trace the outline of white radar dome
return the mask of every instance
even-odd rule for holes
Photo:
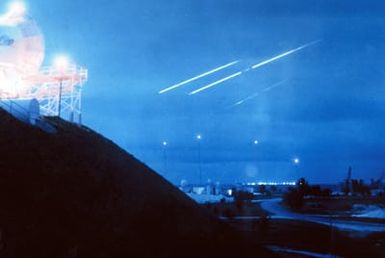
[[[34,20],[26,14],[26,10],[21,2],[15,2],[9,6],[9,11],[0,16],[0,90],[4,93],[17,94],[18,91],[25,90],[26,85],[23,81],[24,77],[38,73],[44,59],[44,41],[42,33]]]

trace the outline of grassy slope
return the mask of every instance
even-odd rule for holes
[[[250,242],[237,236],[227,227],[209,215],[174,187],[146,166],[105,138],[88,129],[78,127],[58,119],[51,119],[58,129],[57,134],[47,134],[39,129],[21,123],[1,110],[0,112],[0,257],[130,257],[175,257],[180,255],[180,249],[184,248],[183,257],[194,257],[197,253],[201,257],[222,253],[238,256],[261,253],[261,257],[269,255],[257,247],[250,249]]]

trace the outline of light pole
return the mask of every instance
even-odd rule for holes
[[[198,157],[199,179],[199,183],[201,186],[202,182],[202,175],[201,158],[201,143],[202,137],[199,133],[196,137],[196,138],[198,142]]]
[[[60,74],[59,77],[60,83],[59,87],[58,106],[58,115],[60,118],[61,114],[61,105],[63,86],[63,80],[65,79],[64,74],[66,69],[67,69],[69,62],[67,57],[63,56],[58,56],[55,60],[54,65]]]
[[[163,144],[163,151],[164,167],[164,174],[166,174],[167,170],[167,155],[166,150],[168,143],[167,141],[163,141],[162,146]]]
[[[297,175],[295,176],[299,176],[298,170],[299,170],[300,159],[298,157],[294,157],[292,161],[295,167],[296,173]]]

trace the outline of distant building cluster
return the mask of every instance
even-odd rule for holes
[[[255,195],[259,195],[267,193],[280,193],[286,191],[288,188],[296,185],[296,181],[285,181],[281,182],[271,181],[263,181],[242,183],[226,184],[222,184],[218,182],[214,183],[209,181],[205,184],[188,184],[184,179],[179,186],[179,189],[188,194],[203,195],[220,195],[228,197],[233,197],[236,192],[246,192],[251,193]]]

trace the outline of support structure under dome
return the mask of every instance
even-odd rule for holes
[[[70,65],[64,70],[60,70],[52,66],[43,68],[39,74],[25,78],[28,84],[33,85],[29,89],[29,91],[26,95],[27,98],[36,98],[40,104],[41,114],[45,116],[60,116],[69,120],[72,122],[76,122],[81,123],[81,98],[82,88],[88,77],[88,69],[74,65]]]
[[[33,18],[28,15],[25,6],[22,2],[17,1],[9,5],[9,10],[4,14],[0,16],[0,101],[5,100],[28,100],[35,99],[39,102],[40,108],[40,114],[44,116],[59,116],[72,122],[76,122],[81,123],[81,100],[82,88],[88,77],[88,72],[86,68],[75,65],[65,58],[59,58],[55,64],[51,66],[41,68],[45,55],[44,38],[39,27]]]
[[[69,65],[66,69],[60,70],[54,66],[48,67],[44,67],[37,75],[31,75],[21,78],[21,83],[28,86],[17,92],[12,93],[4,91],[0,91],[0,99],[16,100],[21,99],[37,99],[40,105],[40,113],[44,116],[60,116],[72,122],[81,123],[81,98],[82,88],[88,77],[88,69],[74,65]]]

